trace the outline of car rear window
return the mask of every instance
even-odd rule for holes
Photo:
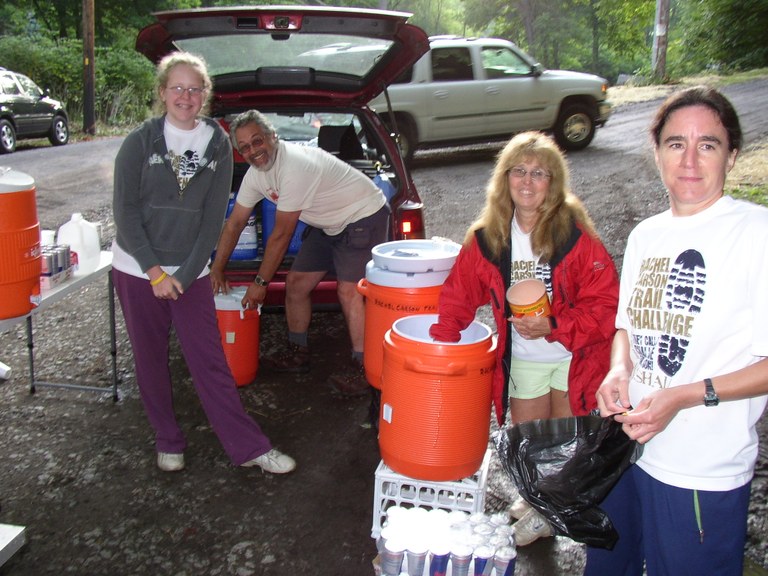
[[[270,35],[260,34],[228,35],[190,38],[177,41],[178,47],[205,57],[211,76],[249,71],[259,68],[301,66],[332,73],[364,77],[391,47],[393,42],[381,40],[340,35],[311,35],[293,34],[277,43]]]

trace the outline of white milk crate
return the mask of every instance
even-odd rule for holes
[[[373,511],[372,538],[378,538],[386,518],[386,512],[389,507],[400,506],[407,508],[418,507],[429,509],[442,509],[448,511],[463,511],[471,513],[484,512],[486,486],[491,452],[490,448],[486,453],[479,469],[475,474],[458,481],[438,482],[414,479],[396,473],[381,461],[375,473],[375,491]]]

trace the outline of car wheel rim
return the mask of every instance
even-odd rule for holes
[[[55,133],[56,137],[59,142],[64,142],[67,138],[67,130],[64,125],[60,121],[55,126]]]
[[[591,129],[591,120],[586,114],[578,114],[568,118],[564,125],[564,135],[569,142],[580,142],[587,138]]]
[[[14,139],[8,127],[4,126],[0,129],[0,141],[4,149],[8,150],[12,148],[14,144]]]

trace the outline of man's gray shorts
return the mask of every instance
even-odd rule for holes
[[[385,205],[375,213],[348,225],[339,235],[331,236],[326,234],[320,229],[308,225],[303,234],[301,246],[292,266],[292,271],[303,272],[333,272],[338,280],[356,283],[365,276],[366,265],[372,258],[371,250],[376,246],[387,241],[388,235],[390,208]]]

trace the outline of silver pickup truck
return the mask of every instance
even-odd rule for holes
[[[401,149],[406,161],[410,161],[416,148],[422,147],[509,138],[512,134],[532,129],[552,132],[560,146],[567,150],[579,150],[589,145],[597,128],[606,122],[610,114],[610,105],[607,99],[607,80],[594,75],[568,71],[546,69],[512,43],[501,39],[446,37],[430,37],[430,51],[387,88],[391,110],[383,93],[369,103],[391,130],[398,133]]]

